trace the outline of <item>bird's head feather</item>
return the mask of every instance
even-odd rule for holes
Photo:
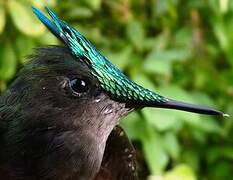
[[[92,43],[84,37],[81,33],[65,22],[59,19],[53,11],[46,6],[47,13],[51,16],[51,20],[44,15],[41,11],[33,7],[33,11],[45,26],[57,37],[69,48],[71,53],[76,56],[78,60],[82,59],[84,63],[88,65],[93,76],[97,78],[102,88],[109,93],[114,97],[120,100],[130,100],[140,102],[157,102],[159,103],[168,101],[167,99],[141,86],[130,80],[115,66],[104,56],[100,53]]]

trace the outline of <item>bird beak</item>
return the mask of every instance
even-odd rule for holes
[[[229,117],[229,115],[222,112],[208,107],[196,105],[179,101],[174,100],[170,99],[167,99],[167,101],[162,103],[156,103],[144,104],[144,107],[152,107],[161,108],[172,109],[185,111],[190,112],[201,114],[212,115],[218,115],[226,117]]]

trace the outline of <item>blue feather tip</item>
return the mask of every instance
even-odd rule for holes
[[[53,22],[47,17],[38,9],[36,7],[32,6],[32,10],[33,12],[44,25],[58,38],[61,38],[60,34],[60,30],[57,28],[59,27],[58,24],[59,19],[57,17],[52,11],[50,8],[46,7],[45,8],[46,10],[52,18],[53,20]]]

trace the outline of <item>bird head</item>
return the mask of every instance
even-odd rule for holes
[[[132,81],[127,77],[115,66],[104,56],[100,53],[92,43],[84,37],[81,33],[71,26],[64,21],[60,20],[54,12],[50,8],[46,7],[46,9],[51,18],[52,19],[47,18],[41,11],[33,7],[33,11],[43,24],[58,38],[67,46],[71,54],[79,61],[87,66],[89,72],[95,79],[99,84],[102,90],[108,94],[111,98],[116,100],[120,102],[124,102],[128,103],[133,104],[138,107],[151,107],[166,108],[182,110],[197,113],[213,115],[227,115],[221,112],[207,107],[203,107],[182,102],[173,100],[162,96],[143,87],[139,85]]]
[[[78,168],[71,163],[67,159],[72,158],[77,162],[82,170],[83,176],[89,176],[97,173],[101,163],[107,139],[110,133],[121,117],[127,114],[135,108],[131,103],[117,101],[111,98],[107,92],[103,90],[99,81],[91,72],[89,67],[81,58],[73,56],[68,48],[56,46],[51,46],[37,49],[31,57],[29,62],[21,69],[16,78],[4,93],[0,96],[0,139],[2,143],[2,147],[0,150],[0,164],[4,161],[9,162],[14,166],[22,168],[22,172],[32,175],[39,176],[41,171],[52,167],[53,170],[61,166]],[[28,168],[24,159],[28,159],[32,163],[34,168]],[[72,174],[69,169],[66,173],[60,171],[61,177]],[[38,162],[41,157],[44,163]],[[64,165],[65,158],[68,163]],[[49,157],[49,163],[45,158]],[[93,173],[88,174],[89,170]],[[18,176],[25,176],[21,174]]]

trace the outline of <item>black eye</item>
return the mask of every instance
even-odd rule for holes
[[[76,79],[71,80],[70,83],[70,87],[75,93],[79,94],[87,92],[89,88],[88,85],[87,81],[83,79],[76,78]]]

